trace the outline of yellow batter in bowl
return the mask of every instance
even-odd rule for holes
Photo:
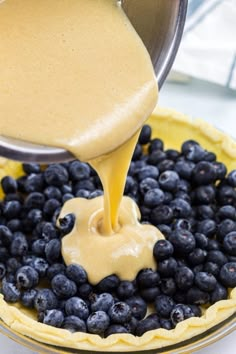
[[[2,295],[0,295],[0,319],[14,332],[42,343],[60,347],[105,352],[129,352],[161,348],[181,342],[203,333],[226,319],[236,312],[236,288],[229,290],[229,299],[220,301],[209,307],[201,318],[191,318],[180,323],[172,330],[158,329],[145,333],[142,337],[138,337],[128,334],[116,334],[104,339],[96,335],[81,333],[71,333],[67,330],[54,328],[43,324],[36,321],[36,314],[32,311],[22,308],[20,304],[10,305],[5,302]],[[194,120],[184,115],[171,110],[158,108],[153,114],[149,121],[153,129],[153,137],[157,137],[163,139],[167,148],[172,148],[179,149],[183,141],[188,139],[192,139],[196,140],[205,148],[216,153],[218,160],[224,162],[227,166],[229,170],[236,169],[236,142],[231,138],[222,132],[200,119]],[[21,164],[1,159],[0,162],[0,176],[9,175],[17,177],[22,174]]]

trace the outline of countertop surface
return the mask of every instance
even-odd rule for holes
[[[173,108],[179,111],[195,117],[202,118],[212,123],[232,136],[236,137],[236,93],[232,91],[229,91],[220,87],[197,81],[193,81],[187,84],[182,84],[166,83],[160,94],[160,104],[161,106]],[[235,352],[236,344],[236,331],[222,340],[195,354],[232,354]],[[0,352],[3,354],[38,354],[20,346],[2,335],[0,335]]]

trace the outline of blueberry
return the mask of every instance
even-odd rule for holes
[[[191,187],[190,182],[189,182],[184,179],[179,179],[178,183],[177,184],[177,192],[181,192],[188,193],[191,191]]]
[[[20,293],[19,289],[14,285],[16,284],[7,281],[6,278],[3,278],[2,283],[2,290],[1,290],[4,297],[4,300],[10,303],[14,303],[18,301],[19,301],[20,297]]]
[[[217,265],[222,266],[226,263],[227,263],[227,257],[220,251],[216,250],[212,250],[208,252],[207,261],[210,262],[216,263]]]
[[[232,256],[236,256],[236,231],[235,231],[226,235],[223,241],[223,247],[226,252],[227,253]]]
[[[58,302],[56,297],[54,293],[49,289],[39,289],[35,297],[34,301],[34,305],[35,309],[39,312],[44,312],[44,311],[57,308]]]
[[[168,238],[168,237],[172,231],[170,226],[163,224],[158,224],[157,227],[162,234],[166,237]]]
[[[3,209],[3,213],[6,218],[9,219],[17,218],[19,216],[22,207],[20,202],[15,200],[4,203]]]
[[[110,324],[110,320],[108,314],[107,316],[106,312],[100,311],[96,311],[98,312],[94,312],[88,317],[87,322],[88,333],[97,334],[103,335],[104,333],[108,328]]]
[[[92,180],[88,179],[84,179],[86,180],[81,180],[76,183],[73,189],[73,193],[75,194],[80,190],[86,190],[90,192],[90,193],[94,191],[95,190],[95,186]]]
[[[135,161],[140,159],[142,155],[142,146],[140,144],[136,144],[134,152],[132,157],[132,161]]]
[[[202,312],[201,307],[196,305],[191,304],[189,305],[188,305],[191,309],[195,317],[200,317],[202,316]]]
[[[194,168],[192,174],[192,179],[195,184],[200,185],[207,185],[215,182],[217,178],[217,175],[214,167],[212,164],[212,163],[205,161],[200,161],[202,162],[198,162],[196,166]]]
[[[191,269],[185,266],[181,267],[179,267],[176,271],[175,275],[175,279],[177,287],[182,290],[187,290],[191,288],[193,284],[194,280],[194,274]]]
[[[169,204],[174,198],[173,194],[169,192],[166,192],[165,190],[164,195],[164,204]]]
[[[167,171],[169,171],[174,170],[175,164],[175,162],[169,159],[166,159],[157,164],[160,173]]]
[[[127,322],[131,319],[132,313],[130,306],[124,302],[116,302],[116,303],[112,305],[108,312],[110,318],[112,323],[121,324],[123,324]]]
[[[166,259],[173,255],[174,251],[173,245],[167,240],[160,240],[158,241],[157,241],[153,249],[153,254],[156,260],[157,261]]]
[[[121,325],[113,324],[112,326],[111,324],[105,332],[105,338],[110,336],[110,335],[114,334],[129,333],[129,332],[125,327]]]
[[[50,281],[51,280],[57,275],[60,274],[64,274],[66,269],[64,265],[60,263],[55,263],[51,265],[50,265],[48,269],[47,270],[47,277]]]
[[[27,215],[26,219],[29,225],[33,227],[34,227],[39,223],[41,222],[43,218],[43,214],[41,210],[39,209],[32,209],[32,211],[31,209]]]
[[[158,270],[162,277],[168,277],[172,276],[175,272],[177,268],[177,263],[175,259],[171,257],[170,258],[159,261],[158,266]]]
[[[230,219],[234,221],[236,221],[236,210],[234,206],[230,205],[224,205],[219,209],[217,214],[220,219],[222,220],[226,219]]]
[[[142,127],[138,142],[140,143],[138,144],[144,145],[150,142],[152,130],[150,126],[146,124]]]
[[[4,246],[9,246],[11,243],[13,239],[13,235],[11,231],[7,226],[1,225],[0,226],[0,244],[2,244]]]
[[[93,288],[89,283],[85,283],[81,285],[80,285],[78,289],[78,296],[85,300],[88,299],[91,294],[92,294]]]
[[[119,278],[115,275],[111,275],[101,280],[97,285],[97,291],[101,293],[107,292],[111,292],[115,291],[118,287],[120,282]]]
[[[44,324],[58,328],[59,328],[62,326],[64,319],[64,315],[62,311],[55,309],[51,309],[53,310],[47,310],[44,315],[43,322]]]
[[[153,225],[166,224],[170,224],[173,220],[173,212],[170,206],[166,205],[162,205],[155,207],[152,211],[150,217],[150,219]]]
[[[64,275],[62,274],[58,274],[52,279],[51,283],[52,289],[57,296],[59,298],[63,299],[63,298],[67,299],[74,296],[75,295],[77,291],[77,287],[75,282],[69,279]]]
[[[215,276],[216,277],[218,276],[220,269],[219,265],[215,264],[217,263],[211,262],[206,262],[204,265],[204,269],[203,267],[204,272],[206,272],[211,274]]]
[[[203,264],[206,258],[207,254],[207,252],[206,251],[199,248],[196,248],[187,256],[189,264],[193,265],[193,266],[201,264]]]
[[[66,269],[66,274],[68,277],[68,278],[72,280],[79,286],[87,282],[87,274],[83,267],[79,265],[75,264],[70,264]]]
[[[75,215],[71,213],[72,214],[68,214],[64,217],[59,219],[60,229],[63,234],[64,235],[69,234],[72,230],[75,224]]]
[[[2,262],[6,262],[9,257],[10,256],[7,248],[5,247],[0,247],[0,259]]]
[[[84,320],[85,320],[88,318],[89,314],[89,309],[85,301],[81,299],[78,297],[72,297],[66,301],[65,306],[65,311],[68,316],[72,316],[70,315],[76,316]]]
[[[147,312],[147,305],[145,301],[139,296],[133,296],[126,300],[126,302],[129,306],[131,310],[132,316],[136,318],[138,320],[142,320],[145,316]]]
[[[175,304],[172,298],[168,296],[164,295],[161,295],[157,297],[155,301],[155,308],[158,316],[165,318],[169,318],[170,314],[173,309],[175,305]]]
[[[67,193],[72,193],[73,190],[72,185],[68,184],[63,184],[60,188],[60,190],[63,195]]]
[[[6,226],[13,232],[20,231],[22,231],[22,224],[21,220],[17,219],[13,219],[8,221]]]
[[[153,189],[150,189],[144,196],[144,204],[148,207],[153,208],[163,203],[165,197],[163,191],[157,188]]]
[[[216,235],[218,240],[221,242],[223,242],[225,236],[229,233],[233,231],[236,231],[236,222],[230,219],[225,219],[219,224],[218,225],[217,231]]]
[[[196,208],[197,216],[198,220],[203,220],[214,219],[215,215],[215,212],[211,206],[207,205],[201,205],[197,207]]]
[[[158,181],[160,185],[160,186],[163,190],[172,192],[176,190],[178,182],[179,182],[179,178],[178,174],[174,171],[168,171],[168,170],[166,171],[161,173],[161,174],[159,177]]]
[[[222,284],[228,288],[234,288],[236,285],[236,262],[230,262],[223,265],[223,266],[220,271],[220,280]]]
[[[60,201],[61,201],[62,197],[62,194],[59,188],[54,186],[49,186],[44,190],[44,194],[47,200],[52,199],[56,199]]]
[[[128,333],[135,334],[137,326],[139,321],[133,316],[132,318],[131,316],[131,319],[128,323],[124,324],[124,327],[127,329]]]
[[[135,289],[134,284],[130,281],[121,281],[116,291],[116,293],[119,299],[123,300],[133,296],[135,291]]]
[[[160,280],[160,277],[158,273],[149,268],[148,268],[141,270],[138,274],[136,280],[137,278],[137,283],[140,288],[149,288],[157,285]]]
[[[165,160],[166,158],[166,153],[164,151],[160,150],[154,150],[153,152],[148,155],[147,163],[151,165],[157,166],[160,162]]]
[[[33,268],[29,266],[24,266],[20,268],[19,268],[16,274],[16,280],[18,288],[29,289],[35,287],[39,282],[39,276],[37,271]]]
[[[81,189],[82,190],[78,190],[76,193],[76,197],[83,198],[84,198],[88,199],[90,195],[90,191]]]
[[[217,158],[216,154],[213,152],[209,151],[205,151],[204,161],[213,162],[215,162]]]
[[[49,266],[46,260],[42,258],[38,258],[38,257],[34,259],[33,263],[33,267],[38,273],[41,278],[44,277],[45,277],[46,274]]]
[[[219,283],[217,283],[215,288],[211,294],[211,303],[213,304],[217,302],[222,300],[227,299],[228,295],[227,289]]]
[[[64,193],[62,200],[62,204],[66,203],[67,201],[73,199],[74,197],[74,195],[70,193],[66,193],[65,195]]]
[[[38,192],[33,192],[29,194],[28,195],[25,200],[25,204],[24,202],[25,207],[29,210],[34,209],[42,209],[45,203],[45,198],[43,194]]]
[[[187,155],[192,147],[196,145],[200,146],[199,145],[199,143],[194,140],[188,140],[184,142],[181,147],[181,151],[183,155]]]
[[[204,149],[199,145],[195,144],[196,145],[191,146],[188,151],[185,155],[187,160],[191,161],[195,163],[196,163],[204,159],[205,159],[206,153]]]
[[[202,233],[208,237],[212,237],[215,236],[217,229],[216,221],[207,219],[200,222],[198,222],[197,227],[197,232]]]
[[[236,201],[236,191],[233,187],[226,185],[224,185],[218,188],[217,198],[220,205],[235,205]]]
[[[216,286],[216,278],[210,273],[202,272],[200,272],[195,275],[195,283],[198,288],[203,291],[210,292],[214,290]]]
[[[45,253],[47,261],[51,264],[57,261],[59,258],[61,254],[61,244],[60,240],[56,239],[51,239],[46,245],[45,249]]]
[[[171,321],[167,319],[160,319],[160,322],[159,320],[161,328],[168,330],[169,330],[173,329],[173,325]]]
[[[138,189],[138,184],[136,180],[131,176],[127,176],[126,180],[125,189],[124,193],[126,194],[130,193],[134,195],[137,195]],[[157,183],[155,180],[151,179],[151,181],[154,181],[156,185],[155,185],[156,187]]]
[[[0,263],[0,280],[1,280],[5,277],[6,273],[6,268],[4,264],[2,263]]]
[[[46,217],[52,217],[52,216],[57,209],[61,207],[61,202],[60,202],[56,199],[50,199],[46,201],[43,208],[43,212]]]
[[[190,180],[192,173],[193,170],[195,166],[196,165],[193,162],[189,161],[182,160],[184,161],[177,161],[177,162],[175,166],[175,170],[179,176],[179,177],[183,178],[187,180]]]
[[[220,162],[215,162],[215,160],[212,164],[215,169],[217,178],[217,180],[221,180],[224,179],[227,173],[227,169],[225,165],[226,164],[224,164]]]
[[[164,144],[162,140],[157,138],[153,139],[152,139],[149,146],[148,151],[150,155],[153,151],[159,150],[163,150],[164,148]]]
[[[19,194],[15,193],[8,193],[8,194],[4,196],[4,201],[19,201],[22,205],[23,201],[23,197]]]
[[[236,187],[236,170],[234,170],[230,172],[227,178],[227,182],[230,183],[228,184],[234,188]]]
[[[90,176],[90,168],[88,164],[76,160],[72,162],[71,161],[69,168],[69,173],[72,181],[79,181],[83,179],[88,179]]]
[[[37,240],[33,242],[31,247],[32,249],[32,251],[35,255],[40,256],[44,256],[45,252],[46,242],[44,240],[40,239]]]
[[[175,252],[177,252],[183,254],[187,254],[194,250],[196,243],[195,239],[192,233],[188,231],[182,230],[176,230],[172,232],[169,237],[169,241],[171,242],[174,247]]]
[[[187,201],[184,200],[179,198],[175,198],[170,204],[171,209],[172,207],[173,215],[177,218],[186,218],[190,216],[191,214],[192,209],[190,205]]]
[[[91,305],[90,304],[92,312],[101,311],[107,312],[114,303],[114,299],[112,295],[108,293],[104,293],[100,294],[92,294],[89,298]]]
[[[85,333],[87,332],[87,328],[85,322],[78,317],[74,316],[66,316],[63,323],[63,328],[68,330],[71,332],[81,332]]]
[[[15,179],[9,176],[5,176],[7,177],[3,177],[1,181],[1,184],[3,191],[5,194],[14,193],[17,191],[17,183]]]
[[[62,185],[67,183],[69,178],[67,170],[62,166],[58,164],[53,164],[49,166],[48,166],[44,173],[44,177],[46,182],[48,185],[52,185],[58,187],[62,186]]]
[[[149,331],[154,330],[160,328],[160,323],[158,319],[159,318],[149,317],[148,315],[148,317],[139,322],[136,329],[136,336],[138,336],[140,337],[145,333]]]
[[[14,256],[22,256],[27,254],[28,248],[28,243],[26,237],[23,233],[19,232],[15,232],[13,235],[13,240],[10,247],[11,254]]]
[[[205,292],[194,286],[188,290],[187,295],[187,300],[189,304],[201,305],[209,303],[210,299],[210,297],[209,293]]]
[[[184,230],[191,231],[192,227],[192,225],[190,221],[186,219],[176,219],[174,223],[173,224],[173,228],[177,230],[179,229],[180,230]]]
[[[171,312],[170,316],[172,324],[175,326],[180,322],[184,321],[185,319],[184,310],[182,305],[180,304],[181,305],[176,305]]]
[[[175,282],[173,278],[163,278],[161,282],[161,292],[166,295],[173,296],[175,294],[176,290],[176,286]]]
[[[22,166],[25,173],[29,175],[31,174],[35,174],[40,173],[41,169],[40,170],[40,165],[35,163],[27,163],[29,164],[23,163]]]
[[[148,303],[152,303],[155,299],[156,297],[160,295],[160,289],[156,286],[157,287],[145,288],[140,290],[139,292],[142,298]]]
[[[44,179],[42,174],[31,174],[26,178],[24,186],[27,193],[36,192],[42,192],[44,187]]]
[[[35,298],[37,294],[37,290],[33,289],[28,289],[30,290],[23,291],[21,295],[21,301],[24,306],[28,308],[33,308],[34,306],[34,304]]]
[[[139,181],[141,181],[147,178],[157,179],[159,175],[159,171],[157,167],[151,165],[147,165],[147,166],[142,167],[139,171],[137,175]]]
[[[45,222],[42,227],[41,237],[47,242],[50,241],[50,240],[58,237],[58,232],[54,225],[53,224],[49,222]]]
[[[180,155],[179,151],[178,151],[174,149],[168,149],[164,152],[166,153],[167,159],[174,160],[172,161],[177,161],[177,160]]]

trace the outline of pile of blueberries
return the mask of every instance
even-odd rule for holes
[[[166,239],[157,242],[153,251],[158,270],[142,269],[133,281],[122,281],[115,275],[110,275],[95,286],[90,285],[85,269],[78,265],[65,266],[61,253],[61,240],[74,227],[75,215],[69,214],[57,222],[61,207],[68,200],[75,197],[93,198],[103,194],[100,180],[93,169],[88,165],[77,160],[67,163],[50,165],[45,169],[36,164],[23,164],[24,175],[16,180],[8,176],[3,178],[1,183],[5,196],[0,205],[0,276],[1,292],[8,303],[20,302],[24,306],[37,311],[39,321],[45,324],[75,332],[86,332],[106,337],[115,333],[130,333],[139,337],[149,330],[160,328],[171,330],[180,322],[193,316],[201,316],[201,305],[209,305],[227,298],[229,289],[236,286],[236,170],[228,174],[225,164],[216,161],[216,155],[204,149],[195,141],[190,140],[183,143],[180,152],[172,149],[164,149],[164,143],[159,139],[152,139],[150,126],[144,125],[139,140],[134,152],[124,193],[134,199],[140,207],[143,223],[151,223],[160,229]],[[148,308],[153,308],[153,313],[147,315]]]

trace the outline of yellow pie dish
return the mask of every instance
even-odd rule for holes
[[[23,308],[18,304],[10,305],[5,302],[2,295],[0,293],[0,332],[1,330],[1,325],[7,327],[10,332],[14,333],[14,337],[17,341],[17,336],[25,338],[27,344],[27,338],[39,344],[43,343],[49,346],[67,348],[80,350],[104,352],[130,352],[143,351],[162,348],[169,346],[188,340],[205,332],[233,315],[236,311],[236,288],[229,290],[229,295],[227,300],[220,301],[207,308],[203,309],[203,316],[200,318],[191,318],[180,323],[172,330],[158,329],[146,333],[141,337],[136,337],[130,334],[116,334],[104,339],[96,335],[81,333],[71,333],[67,330],[51,327],[36,321],[36,313]],[[183,140],[193,139],[198,141],[205,148],[216,153],[218,160],[224,162],[227,166],[229,170],[236,169],[236,143],[233,139],[202,120],[198,119],[192,119],[184,115],[168,109],[158,108],[150,118],[149,122],[153,129],[153,136],[163,139],[167,148],[172,148],[179,149]],[[21,164],[7,160],[0,158],[0,177],[7,175],[17,177],[22,174]]]

